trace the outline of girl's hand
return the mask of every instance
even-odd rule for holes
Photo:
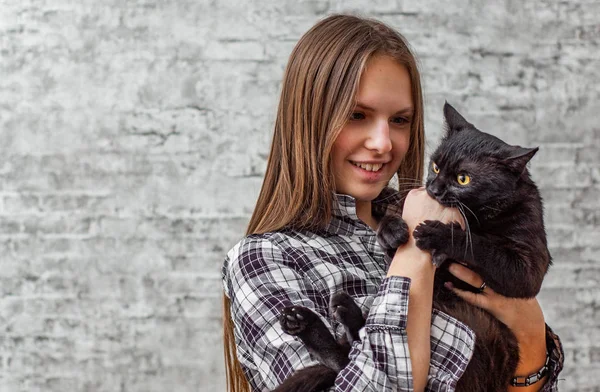
[[[463,228],[464,222],[462,217],[457,209],[445,207],[429,196],[424,187],[410,190],[405,200],[402,218],[406,222],[409,232],[409,239],[407,243],[399,247],[388,270],[388,276],[402,276],[414,278],[418,276],[431,275],[431,281],[433,281],[433,274],[435,267],[431,260],[431,254],[420,249],[416,246],[414,238],[412,234],[416,226],[427,220],[437,220],[447,223],[454,221],[459,222]]]
[[[541,307],[536,298],[513,298],[505,297],[495,292],[489,287],[485,287],[481,293],[475,293],[458,289],[453,287],[452,289],[455,293],[466,301],[478,307],[485,309],[493,315],[500,321],[510,328],[520,341],[541,335],[545,337],[545,322]],[[459,279],[475,287],[480,287],[483,283],[483,279],[473,271],[466,267],[457,263],[453,263],[449,268],[450,272]]]
[[[519,363],[514,376],[525,376],[535,373],[544,365],[546,358],[546,330],[544,316],[540,305],[536,298],[508,298],[494,292],[491,288],[487,287],[480,293],[464,291],[448,285],[457,295],[469,303],[486,310],[507,326],[516,336],[519,346]],[[449,268],[450,272],[459,279],[475,287],[481,287],[483,280],[480,276],[468,268],[457,263],[453,263]],[[547,380],[545,376],[541,381],[528,387],[509,387],[508,391],[530,392],[540,390]]]
[[[437,220],[446,223],[457,221],[464,229],[464,221],[459,211],[455,208],[444,207],[435,200],[429,196],[424,187],[413,189],[409,192],[405,200],[402,218],[408,225],[411,235],[416,226],[427,220]]]

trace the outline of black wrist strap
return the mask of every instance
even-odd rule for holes
[[[550,357],[548,353],[546,355],[546,359],[545,363],[541,369],[537,372],[527,376],[517,376],[512,379],[510,383],[512,386],[523,387],[531,385],[536,383],[544,377],[548,371],[549,367]]]

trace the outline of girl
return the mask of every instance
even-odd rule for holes
[[[421,184],[424,160],[423,100],[416,60],[403,37],[380,22],[344,15],[333,15],[319,22],[302,37],[292,52],[285,73],[270,154],[263,184],[246,236],[228,253],[223,267],[224,289],[224,340],[229,391],[272,390],[296,370],[315,364],[303,343],[283,333],[278,322],[280,308],[298,304],[315,310],[339,337],[344,331],[328,313],[329,297],[340,290],[350,294],[368,317],[359,342],[353,343],[349,364],[337,376],[334,391],[453,390],[472,356],[475,335],[466,325],[432,308],[433,277],[435,270],[430,254],[417,249],[411,236],[390,260],[376,242],[377,220],[373,217],[372,208],[389,212],[401,210],[410,232],[423,220],[461,221],[457,212],[441,207],[422,190],[401,191]],[[464,299],[491,312],[518,336],[521,360],[515,376],[526,376],[543,369],[549,353],[549,369],[537,383],[513,390],[555,390],[563,356],[559,340],[545,324],[538,300],[507,299],[486,288],[480,295],[454,290]],[[450,272],[475,287],[483,285],[480,276],[456,264]],[[399,178],[401,192],[385,187],[395,173]]]

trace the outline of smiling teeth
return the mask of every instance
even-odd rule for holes
[[[372,164],[364,163],[352,162],[354,165],[368,171],[376,172],[380,170],[383,165],[384,164]]]

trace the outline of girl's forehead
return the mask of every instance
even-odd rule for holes
[[[369,61],[366,68],[361,76],[356,98],[357,104],[364,107],[366,109],[392,111],[390,112],[403,111],[413,107],[412,97],[411,80],[407,69],[393,58],[386,56],[376,56]]]

